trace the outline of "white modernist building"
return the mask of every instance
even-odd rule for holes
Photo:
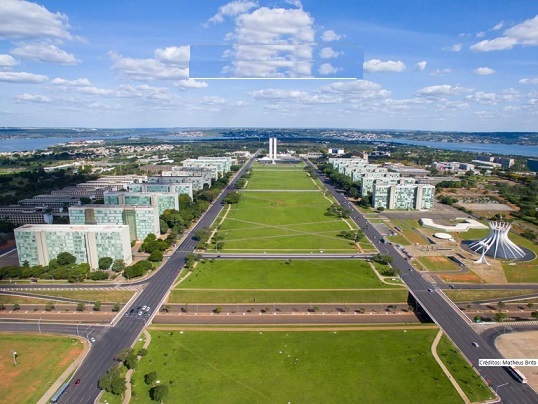
[[[277,138],[269,138],[269,159],[273,161],[273,164],[277,157]]]
[[[475,242],[469,245],[469,248],[475,252],[481,253],[481,257],[474,263],[481,263],[489,265],[485,257],[487,255],[493,258],[512,259],[520,259],[525,257],[525,252],[508,238],[508,234],[511,227],[511,223],[500,221],[493,221],[489,223],[490,231],[487,237],[481,240]]]

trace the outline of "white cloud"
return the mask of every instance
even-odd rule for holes
[[[69,31],[68,19],[66,15],[59,13],[51,13],[43,6],[31,2],[20,0],[0,0],[0,38],[7,39],[47,38],[68,39],[73,39]]]
[[[181,46],[179,47],[168,47],[164,49],[157,49],[155,52],[155,59],[162,63],[181,66],[187,66],[190,59],[190,46]]]
[[[354,81],[336,82],[332,83],[329,85],[322,87],[321,91],[328,93],[336,93],[348,96],[358,97],[363,99],[380,98],[387,98],[390,94],[390,92],[382,88],[380,84],[365,80],[352,80]]]
[[[382,61],[378,59],[372,59],[363,63],[363,67],[364,71],[369,72],[400,72],[406,69],[405,64],[401,61],[391,61],[393,60],[386,61]]]
[[[41,83],[47,80],[48,78],[47,76],[30,73],[24,72],[0,72],[0,81],[15,83]]]
[[[507,37],[501,37],[491,40],[484,40],[478,43],[471,46],[470,49],[474,51],[483,52],[495,51],[500,50],[505,50],[513,48],[513,46],[517,44],[517,40],[513,38]]]
[[[530,46],[538,46],[538,15],[532,18],[505,30],[503,36],[495,38],[491,40],[485,40],[471,46],[470,49],[474,51],[485,52],[501,50],[508,50],[517,45]]]
[[[446,75],[447,74],[452,72],[452,69],[448,68],[443,68],[445,69],[437,69],[429,74],[432,76],[437,76],[442,77]]]
[[[520,84],[538,84],[538,77],[534,78],[524,78],[520,80],[519,81]]]
[[[538,15],[533,18],[527,20],[520,24],[514,26],[504,31],[504,34],[509,37],[514,38],[518,41],[518,44],[535,46],[538,45]]]
[[[19,102],[29,102],[44,103],[48,103],[52,101],[49,97],[44,96],[40,95],[33,95],[26,93],[20,95],[16,97]]]
[[[23,59],[37,61],[45,63],[49,63],[71,65],[79,62],[74,55],[62,50],[51,44],[39,43],[41,44],[26,44],[19,46],[11,51],[10,53]]]
[[[422,71],[426,68],[427,64],[427,61],[421,61],[416,64],[416,68]]]
[[[314,41],[313,18],[306,12],[301,9],[294,9],[272,8],[262,7],[248,14],[239,15],[236,19],[236,29],[233,36],[239,43],[252,43],[263,44],[282,43],[282,39],[292,43],[311,43]]]
[[[209,85],[207,83],[203,81],[199,81],[192,79],[185,79],[187,80],[182,80],[175,82],[173,82],[173,85],[182,89],[192,88],[194,89],[198,89],[205,88]]]
[[[444,85],[437,85],[425,87],[416,91],[416,96],[422,96],[430,98],[436,98],[454,95],[464,93],[469,91],[469,89],[459,86],[460,85],[453,86],[446,84]]]
[[[146,81],[155,80],[179,80],[188,78],[188,67],[178,67],[166,64],[156,59],[137,59],[124,57],[114,52],[109,52],[108,54],[113,63],[113,68],[121,73],[121,75],[134,80]]]
[[[456,43],[449,47],[444,49],[446,50],[454,52],[460,52],[462,49],[462,44],[460,43]]]
[[[73,80],[68,80],[60,78],[56,78],[51,81],[51,84],[56,85],[67,86],[84,87],[88,87],[92,85],[90,81],[86,78],[77,79]]]
[[[494,69],[487,67],[480,67],[478,68],[473,70],[473,73],[479,75],[490,75],[495,73],[496,72]]]
[[[330,42],[339,40],[345,36],[337,34],[334,30],[327,30],[323,32],[321,38],[323,42]]]
[[[246,12],[258,5],[256,2],[240,0],[235,0],[224,5],[220,7],[217,13],[207,21],[213,23],[219,23],[223,22],[225,17],[232,17]]]
[[[496,31],[501,29],[504,25],[504,21],[501,21],[493,27],[492,30]]]
[[[338,57],[340,54],[341,53],[334,50],[330,47],[325,47],[323,48],[322,48],[319,54],[319,57],[323,59],[327,59],[334,58]]]
[[[288,9],[263,7],[248,13],[239,15],[235,20],[236,24],[234,32],[228,34],[226,38],[236,43],[227,55],[232,58],[232,63],[224,68],[223,72],[234,77],[307,77],[311,76],[314,33],[312,17],[301,9]]]
[[[302,104],[331,104],[343,102],[343,98],[338,95],[316,94],[310,94],[310,93],[298,90],[272,89],[265,89],[263,90],[259,90],[248,93],[249,95],[258,100],[269,100],[281,104],[286,104],[292,102],[296,107]],[[276,103],[271,105],[265,105],[270,109],[281,109]]]
[[[481,38],[485,36],[485,32],[481,32],[483,31],[476,33],[475,37],[477,38]]]
[[[318,70],[319,74],[324,75],[334,74],[341,70],[342,69],[333,66],[329,63],[323,63],[319,68]]]
[[[7,54],[0,54],[0,67],[11,67],[17,65],[17,61],[11,56]]]

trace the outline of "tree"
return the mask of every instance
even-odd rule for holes
[[[239,202],[241,195],[240,193],[234,191],[230,191],[223,200],[224,203],[229,204],[235,204]]]
[[[110,268],[113,263],[114,260],[112,258],[108,257],[101,257],[98,262],[98,265],[99,269],[104,270],[106,270]]]
[[[58,265],[63,266],[65,266],[76,263],[76,257],[71,254],[68,252],[62,252],[57,255],[57,261]]]
[[[125,378],[121,377],[119,367],[114,366],[109,369],[105,375],[99,380],[98,385],[101,389],[112,393],[116,395],[121,395],[125,392],[126,388],[125,383]]]
[[[12,311],[16,311],[20,310],[20,305],[16,303],[16,304],[13,305],[12,310]]]
[[[532,317],[536,319],[538,319],[538,311],[533,311],[531,314]]]
[[[96,311],[100,311],[101,307],[101,303],[100,301],[96,301],[94,304],[93,310]]]
[[[77,305],[76,311],[77,311],[81,312],[85,310],[85,304],[83,302],[79,302]]]
[[[112,311],[115,312],[119,312],[121,308],[121,305],[118,303],[117,303],[113,306]]]
[[[153,385],[157,379],[157,373],[154,371],[152,371],[144,376],[144,380],[147,385]]]
[[[160,232],[161,234],[165,234],[168,230],[169,227],[167,222],[162,219],[160,219],[159,222],[160,228]]]
[[[125,268],[125,264],[123,260],[119,259],[115,260],[112,266],[112,270],[115,272],[120,272]]]
[[[500,301],[499,300],[498,305],[499,310],[505,307],[506,304],[502,301]]]
[[[494,316],[494,320],[497,322],[501,322],[505,319],[507,318],[507,314],[502,312],[496,312]]]
[[[528,308],[530,309],[535,305],[531,302],[529,302],[527,305]]]
[[[154,262],[159,262],[163,260],[163,253],[160,251],[153,251],[148,258],[149,261]]]
[[[125,358],[124,362],[125,366],[129,369],[133,369],[136,367],[138,360],[136,354],[135,355],[134,352]]]
[[[50,302],[46,303],[45,307],[45,311],[52,311],[55,307],[54,303],[53,302]]]
[[[147,354],[147,350],[144,348],[142,348],[138,351],[137,356],[146,356]]]
[[[159,385],[150,389],[150,397],[155,401],[161,401],[167,396],[169,391],[168,386],[164,385]]]
[[[386,265],[390,264],[393,260],[393,257],[387,255],[383,255],[378,253],[379,254],[374,255],[372,258],[373,261],[381,264]]]
[[[134,352],[135,351],[131,348],[124,348],[124,349],[117,353],[115,357],[116,360],[122,362],[124,362],[128,356],[132,355]]]
[[[2,302],[2,304],[0,304],[0,311],[4,311],[5,310],[5,306]]]

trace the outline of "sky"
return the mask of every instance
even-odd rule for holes
[[[343,0],[333,1],[311,0],[239,0],[227,1],[147,0],[83,1],[51,0],[0,0],[0,127],[79,127],[102,128],[172,127],[306,127],[456,131],[538,131],[538,4],[533,0]]]

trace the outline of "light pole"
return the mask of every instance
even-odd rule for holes
[[[506,382],[508,383],[501,384],[496,387],[495,392],[497,394],[498,389],[501,387],[508,385],[510,385],[510,382]]]
[[[17,364],[17,353],[16,351],[12,351],[12,353],[15,367]]]
[[[79,334],[79,324],[81,323],[77,323],[76,328],[77,332],[77,336],[81,336]]]
[[[39,318],[38,323],[38,328],[40,334],[41,332],[40,324],[41,318]]]

